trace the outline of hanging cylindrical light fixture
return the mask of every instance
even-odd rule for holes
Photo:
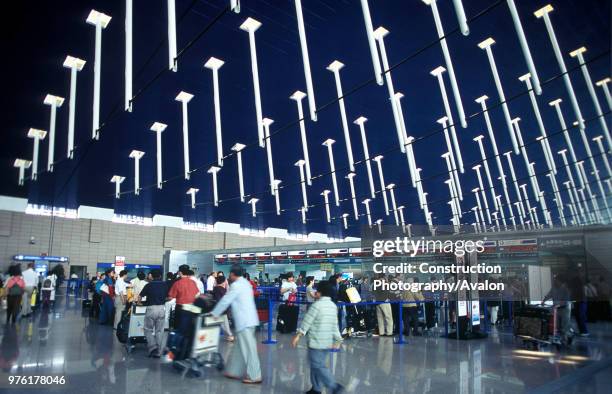
[[[608,85],[611,82],[612,78],[608,77],[596,82],[596,86],[598,86],[602,88],[604,92],[608,106],[609,110],[612,111],[612,95],[610,92]]]
[[[117,175],[115,175],[111,178],[110,182],[115,184],[115,197],[116,199],[120,199],[120,195],[121,193],[120,188],[121,182],[122,184],[125,179],[125,177]]]
[[[305,164],[305,160],[302,160],[302,159],[297,161],[294,165],[298,167],[299,167],[300,177],[300,183],[302,194],[303,203],[303,207],[307,210],[308,210],[308,203],[306,187],[305,173],[304,168]]]
[[[375,197],[375,189],[372,171],[368,145],[366,136],[365,131],[365,127],[364,125],[368,118],[361,116],[353,122],[358,125],[360,129],[360,131],[362,142],[364,154],[364,159],[366,166],[371,197],[373,200]]]
[[[440,66],[430,72],[430,74],[436,77],[439,83],[439,86],[443,100],[446,116],[448,119],[450,129],[454,148],[458,166],[461,173],[464,173],[464,169],[463,162],[458,140],[456,133],[455,126],[452,114],[446,93],[443,77],[442,73],[447,70],[444,67]]]
[[[423,0],[423,2],[431,7],[437,32],[445,61],[446,67],[449,72],[449,76],[460,121],[463,128],[467,128],[467,122],[458,85],[455,75],[454,68],[448,47],[445,36],[445,34],[437,7],[436,0]]]
[[[359,220],[359,214],[356,197],[354,182],[354,178],[356,175],[356,173],[349,173],[346,177],[349,181],[351,196],[352,203],[353,205],[354,217],[356,221]]]
[[[56,123],[56,116],[57,108],[61,107],[64,101],[64,98],[48,94],[44,100],[44,104],[51,107],[50,117],[49,136],[48,154],[47,161],[47,171],[53,172],[54,158],[55,133]]]
[[[213,92],[214,102],[215,124],[217,155],[217,162],[219,167],[223,167],[223,154],[222,133],[221,124],[220,101],[219,85],[218,70],[225,62],[214,57],[210,57],[204,65],[204,67],[212,70],[213,80]]]
[[[371,229],[372,225],[372,222],[371,213],[369,205],[371,199],[367,198],[369,199],[365,199],[361,202],[365,205],[366,209],[366,215],[368,223],[368,225]]]
[[[94,70],[93,104],[92,131],[92,139],[98,140],[99,138],[100,101],[100,89],[101,69],[102,53],[101,49],[102,45],[102,30],[106,28],[112,17],[93,9],[89,14],[86,21],[89,24],[95,26],[95,47]]]
[[[270,133],[270,125],[275,122],[271,119],[267,118],[263,118],[262,123],[264,130],[264,141],[266,150],[269,178],[271,193],[273,195],[275,194],[274,181],[274,166],[273,161],[271,140]]]
[[[237,160],[238,172],[238,176],[240,195],[241,202],[244,202],[245,197],[244,186],[243,166],[242,163],[242,150],[247,146],[241,143],[237,143],[232,146],[231,150],[236,152]]]
[[[298,31],[302,56],[306,85],[308,96],[310,115],[312,121],[316,123],[317,119],[315,97],[312,79],[306,36],[301,0],[295,0],[296,16],[298,27]],[[310,186],[310,177],[308,163],[307,166],[307,178]],[[302,119],[303,115],[299,117]]]
[[[134,194],[139,196],[140,192],[140,159],[144,156],[145,152],[140,151],[136,150],[132,150],[130,154],[129,153],[129,157],[134,159],[135,170],[134,185]]]
[[[332,145],[336,142],[332,139],[327,139],[322,145],[327,147],[331,175],[332,179],[333,187],[335,202],[336,206],[340,206],[340,199],[339,194],[336,174],[335,165]]]
[[[196,208],[196,196],[195,196],[199,191],[199,189],[195,188],[191,188],[185,193],[189,195],[190,195],[191,204],[191,208],[194,209]]]
[[[377,164],[378,171],[381,190],[381,193],[383,197],[384,206],[385,210],[385,213],[388,217],[389,213],[389,208],[386,191],[386,187],[384,177],[381,160],[383,159],[383,155],[379,155],[373,158],[373,159]]]
[[[31,180],[36,182],[38,174],[38,167],[39,151],[40,141],[45,139],[47,132],[44,130],[30,128],[28,132],[27,137],[33,139],[33,156],[31,168],[32,168],[31,175]]]
[[[133,65],[133,51],[132,47],[133,41],[133,0],[126,0],[125,27],[125,73],[124,71],[125,81],[124,108],[125,111],[132,112],[132,105],[131,101],[133,96],[133,83],[132,79]]]
[[[156,150],[157,186],[158,189],[162,189],[163,180],[162,169],[162,142],[161,135],[163,131],[167,128],[166,124],[156,122],[149,128],[156,133]]]
[[[321,194],[324,198],[324,203],[326,216],[326,220],[329,224],[331,220],[330,208],[329,203],[329,196],[330,190],[325,189]]]
[[[379,59],[374,36],[373,27],[368,2],[368,0],[361,0],[361,6],[364,18],[365,25],[369,48],[373,65],[374,73],[377,84],[382,86],[384,82],[381,71],[380,59]]]
[[[310,164],[308,147],[306,134],[304,114],[303,113],[302,101],[306,94],[298,90],[293,93],[289,98],[296,102],[298,111],[298,115],[300,130],[301,141],[305,164],[307,185],[312,185]],[[312,120],[316,120],[316,118]]]
[[[250,53],[255,103],[259,144],[260,147],[265,147],[263,125],[263,120],[260,89],[256,47],[255,33],[261,26],[261,22],[249,17],[241,24],[240,29],[249,33],[249,37]]]
[[[256,203],[260,200],[256,198],[251,198],[247,203],[251,205],[251,209],[252,217],[256,217]]]
[[[354,167],[354,163],[351,142],[348,126],[346,111],[345,107],[341,82],[340,77],[340,71],[344,66],[344,64],[336,60],[327,67],[327,70],[332,71],[334,75],[336,85],[337,95],[345,141],[347,153],[347,157],[350,171],[353,172],[355,171]]]
[[[30,168],[31,164],[32,166],[32,161],[30,161],[23,159],[16,159],[14,162],[13,167],[20,169],[19,170],[19,175],[18,182],[19,186],[23,186],[24,185],[25,175],[25,169]]]
[[[70,86],[69,107],[68,135],[67,148],[67,158],[71,159],[73,158],[74,142],[75,120],[76,102],[77,73],[82,70],[86,62],[83,60],[71,56],[67,56],[62,66],[71,70]]]
[[[188,181],[190,178],[190,173],[189,146],[189,139],[188,116],[188,105],[189,101],[193,98],[193,95],[183,91],[182,91],[176,96],[175,100],[182,103],[182,123],[183,139],[184,173],[184,178]]]
[[[275,179],[273,182],[274,191],[273,195],[275,196],[276,212],[277,216],[281,216],[280,196],[279,190],[279,186],[282,181],[280,180]]]
[[[215,207],[218,206],[219,201],[218,192],[218,187],[217,174],[221,168],[217,166],[212,166],[208,169],[207,173],[211,174],[212,175],[213,195],[213,202]]]

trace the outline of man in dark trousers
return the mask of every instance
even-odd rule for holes
[[[144,323],[144,329],[148,347],[149,357],[159,358],[163,347],[163,342],[165,319],[165,302],[168,292],[168,288],[166,282],[162,280],[162,274],[160,270],[154,269],[149,273],[149,281],[141,291],[137,300],[147,306]]]

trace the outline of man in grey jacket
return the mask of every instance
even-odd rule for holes
[[[235,325],[235,345],[230,355],[224,375],[229,378],[242,380],[242,382],[252,384],[261,383],[262,379],[255,335],[255,328],[259,325],[259,321],[253,295],[253,289],[250,283],[243,276],[243,270],[239,265],[233,265],[230,271],[229,280],[231,284],[228,291],[220,300],[211,313],[216,317],[221,316],[230,305]]]

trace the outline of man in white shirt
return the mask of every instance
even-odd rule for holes
[[[127,283],[124,281],[127,277],[127,270],[123,270],[119,273],[119,277],[115,284],[115,297],[114,302],[115,310],[114,329],[116,329],[121,319],[122,313],[124,310],[127,303]]]
[[[200,294],[204,294],[204,286],[202,282],[196,277],[194,271],[190,270],[189,272],[189,276],[191,280],[193,280],[196,284],[198,288],[198,290]]]
[[[22,317],[26,317],[32,314],[31,303],[31,299],[34,289],[37,288],[38,283],[39,279],[37,272],[33,271],[34,263],[30,262],[27,266],[28,267],[22,274],[23,279],[25,283],[25,287],[24,292],[22,299]]]
[[[217,276],[216,272],[211,272],[207,279],[206,286],[206,291],[208,292],[212,292],[216,283],[216,276]]]
[[[297,293],[297,287],[293,273],[288,273],[286,279],[287,280],[283,280],[280,290],[281,296],[282,294],[282,299],[283,301],[287,301],[289,297],[289,295],[293,293]]]

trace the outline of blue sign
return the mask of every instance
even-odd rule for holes
[[[12,260],[19,261],[46,261],[51,262],[64,263],[69,262],[69,258],[68,257],[60,256],[43,256],[23,255],[15,255]]]

